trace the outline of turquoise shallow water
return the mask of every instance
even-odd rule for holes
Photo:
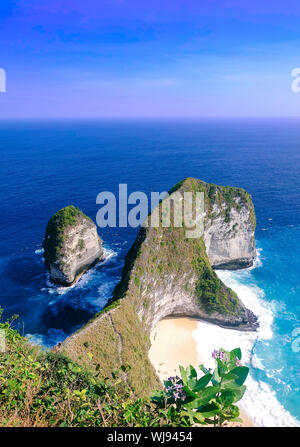
[[[96,195],[102,191],[117,192],[119,183],[127,183],[129,193],[137,190],[146,192],[167,190],[184,177],[193,176],[209,182],[242,186],[252,194],[258,221],[256,237],[261,259],[254,270],[236,273],[221,272],[224,280],[234,287],[262,313],[264,330],[253,342],[242,340],[250,354],[251,375],[256,384],[269,387],[269,393],[294,417],[300,419],[299,388],[299,354],[297,340],[300,335],[300,291],[299,286],[300,256],[300,126],[297,120],[210,120],[196,121],[128,121],[0,122],[1,145],[0,188],[2,211],[0,225],[0,270],[1,280],[0,303],[8,315],[14,313],[20,314],[20,328],[46,346],[50,346],[73,332],[104,306],[120,276],[124,258],[137,233],[136,229],[122,228],[100,230],[106,250],[107,259],[104,265],[99,265],[83,277],[76,286],[68,289],[55,287],[49,282],[42,260],[41,245],[48,219],[57,209],[69,204],[77,205],[94,220],[97,212]],[[266,408],[259,407],[258,412],[269,414]],[[275,405],[270,397],[268,406]],[[256,299],[262,304],[259,308]],[[284,413],[287,422],[290,418]]]

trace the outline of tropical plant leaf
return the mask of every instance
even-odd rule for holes
[[[240,386],[244,383],[247,377],[249,372],[249,368],[244,366],[240,367],[237,367],[231,370],[230,372],[235,375],[238,376],[236,380],[235,378],[235,383]]]
[[[229,389],[221,392],[221,394],[218,399],[223,406],[225,406],[232,405],[232,404],[235,400],[235,392]]]
[[[199,379],[196,383],[194,389],[193,387],[193,391],[197,392],[197,391],[201,390],[207,386],[210,381],[212,377],[212,374],[208,373]]]
[[[179,368],[181,376],[182,379],[184,384],[187,384],[188,380],[187,373],[184,367],[180,365]]]
[[[240,386],[240,387],[233,390],[235,397],[233,402],[235,403],[239,401],[244,395],[246,390],[246,386],[244,385]]]
[[[184,403],[184,406],[188,408],[197,408],[204,405],[208,403],[214,398],[215,398],[219,388],[211,386],[206,388],[202,390],[197,393],[197,397],[193,401],[188,403]]]
[[[189,365],[187,368],[187,375],[189,379],[193,379],[196,378],[197,380],[197,373],[195,369],[192,365]]]
[[[191,389],[190,387],[185,385],[184,387],[183,385],[183,389],[187,395],[193,397],[193,398],[197,398],[197,394],[192,390]]]
[[[214,402],[212,403],[201,406],[198,410],[201,415],[205,418],[207,418],[215,416],[219,414],[220,410],[219,406],[215,403]]]
[[[201,365],[200,363],[199,368],[204,374],[208,374],[211,372],[206,368],[205,367],[202,363]]]
[[[213,373],[212,379],[211,380],[213,385],[216,386],[220,384],[221,380],[221,378],[218,373],[218,368],[216,368]]]
[[[222,361],[219,359],[217,359],[218,371],[218,375],[222,378],[225,373],[226,375],[226,364]]]
[[[239,377],[239,376],[231,372],[230,372],[226,374],[225,374],[222,379],[222,383],[224,383],[237,380]]]
[[[233,349],[230,353],[230,359],[231,361],[235,361],[236,360],[236,356],[240,361],[242,357],[241,349],[239,348],[235,348],[237,349]]]

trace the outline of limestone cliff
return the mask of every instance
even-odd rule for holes
[[[234,269],[249,267],[253,265],[253,261],[256,255],[255,240],[255,231],[256,221],[253,203],[249,194],[241,188],[225,187],[199,182],[206,193],[206,212],[204,240],[208,257],[211,264],[214,268]]]
[[[160,319],[169,316],[187,316],[212,322],[230,328],[245,330],[255,330],[257,326],[257,318],[243,304],[232,290],[225,286],[212,269],[211,262],[219,265],[231,263],[242,264],[241,259],[247,259],[247,265],[253,261],[255,216],[251,198],[244,190],[210,185],[195,179],[186,179],[174,187],[170,192],[180,191],[204,192],[205,202],[205,233],[203,238],[186,238],[184,227],[178,228],[153,227],[141,228],[135,242],[126,258],[121,281],[116,288],[113,296],[103,311],[96,315],[94,320],[64,342],[63,348],[70,357],[89,364],[90,360],[86,357],[84,347],[88,343],[90,351],[103,369],[103,374],[108,374],[113,365],[117,366],[126,363],[134,367],[127,374],[128,383],[135,388],[138,394],[147,394],[156,381],[156,377],[147,355],[150,344],[148,335],[150,331]],[[221,240],[222,235],[224,239],[224,247],[223,252]],[[208,251],[204,241],[208,241]]]
[[[51,217],[47,226],[46,233],[43,244],[44,250],[44,259],[50,273],[50,278],[53,282],[67,286],[71,285],[78,277],[81,274],[101,259],[103,254],[102,249],[102,241],[98,235],[96,226],[91,219],[74,206],[69,206],[60,210]]]

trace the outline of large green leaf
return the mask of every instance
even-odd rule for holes
[[[184,384],[187,385],[188,380],[187,375],[187,373],[184,367],[180,365],[179,368],[181,376],[182,379]]]
[[[197,394],[192,390],[191,389],[191,388],[185,385],[184,387],[183,385],[183,389],[187,395],[192,397],[193,398],[197,398]]]
[[[231,373],[233,372],[228,372],[230,373],[225,374],[222,379],[222,383],[224,384],[224,383],[237,380],[239,377],[238,375]]]
[[[183,403],[186,408],[197,408],[208,403],[214,398],[215,398],[218,391],[218,387],[216,387],[210,386],[212,387],[207,387],[197,393],[197,398],[196,398],[192,401],[187,403]]]
[[[200,407],[197,412],[199,412],[203,417],[207,418],[212,417],[218,415],[220,411],[219,407],[216,403],[212,402],[214,403],[207,404]]]
[[[246,390],[246,386],[244,385],[243,385],[238,388],[233,390],[235,397],[233,402],[235,403],[239,401],[243,396]]]
[[[193,378],[197,379],[197,373],[194,367],[190,365],[190,366],[187,367],[187,375],[189,379],[193,379]]]
[[[188,385],[190,389],[194,389],[194,388],[196,384],[196,379],[191,379],[193,380],[188,380]]]
[[[240,384],[239,386],[235,381],[227,381],[229,382],[222,383],[222,389],[230,389],[235,390],[240,388]]]
[[[172,421],[174,421],[176,413],[175,410],[174,406],[170,406],[167,413],[168,418]]]
[[[241,349],[239,348],[235,348],[237,349],[233,349],[230,353],[230,360],[234,361],[236,360],[236,356],[240,361],[242,357]]]
[[[233,405],[232,404],[235,400],[235,392],[232,390],[229,389],[222,391],[221,394],[218,399],[223,406]]]
[[[213,373],[212,379],[210,380],[212,380],[212,384],[215,385],[215,386],[220,384],[221,380],[221,378],[218,373],[218,368],[216,368]]]
[[[199,368],[204,374],[209,374],[210,372],[207,368],[206,369],[202,363],[201,365],[200,363]]]
[[[200,414],[199,413],[194,411],[190,409],[188,409],[184,411],[183,409],[182,413],[183,415],[187,415],[189,417],[190,425],[192,425],[195,423],[199,423],[204,424],[204,417]]]
[[[238,376],[236,380],[235,381],[236,384],[240,386],[244,383],[247,377],[249,372],[249,368],[244,366],[240,367],[237,367],[231,370],[230,373],[234,374],[237,376]]]
[[[194,367],[190,365],[191,366],[188,366],[186,370],[187,376],[188,379],[187,384],[190,389],[192,389],[195,387],[197,380],[197,373]]]
[[[219,359],[217,359],[218,371],[218,375],[221,377],[223,377],[224,374],[226,374],[226,364],[222,361]]]
[[[166,380],[164,380],[164,384],[165,388],[169,388],[168,387],[173,385],[174,384],[170,381]]]
[[[151,401],[157,405],[159,407],[164,407],[165,403],[165,395],[163,390],[155,390],[151,395]]]
[[[212,377],[212,374],[209,373],[200,378],[196,383],[195,387],[192,390],[196,392],[199,391],[206,387],[210,381]]]

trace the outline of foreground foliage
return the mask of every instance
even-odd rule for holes
[[[165,408],[166,414],[173,423],[178,417],[178,413],[183,418],[188,418],[190,426],[195,423],[203,425],[210,424],[214,426],[222,426],[224,422],[228,421],[235,422],[243,422],[239,417],[239,408],[234,404],[242,398],[246,390],[244,383],[248,375],[249,369],[241,364],[241,351],[238,347],[230,352],[221,349],[212,353],[216,361],[216,367],[213,372],[200,365],[200,369],[204,374],[199,378],[194,366],[190,366],[186,369],[180,366],[181,377],[170,377],[164,384],[166,389],[155,392],[152,396],[152,400],[159,408]]]
[[[242,396],[245,390],[244,383],[249,369],[238,365],[242,355],[239,349],[228,353],[222,350],[218,352],[216,369],[213,373],[200,366],[204,374],[199,379],[195,369],[191,366],[186,369],[180,367],[181,377],[171,378],[165,382],[166,389],[155,392],[152,397],[152,402],[136,396],[135,391],[127,386],[125,378],[129,371],[124,365],[119,371],[112,371],[110,377],[103,378],[100,364],[94,365],[93,372],[77,364],[59,352],[43,351],[38,347],[29,344],[27,340],[11,327],[12,321],[0,324],[0,329],[4,330],[6,339],[6,351],[0,354],[0,426],[140,426],[189,426],[195,423],[221,425],[227,420],[237,420],[238,408],[234,405]],[[92,361],[93,357],[87,348],[87,356]]]
[[[78,365],[65,356],[57,352],[45,352],[29,343],[6,323],[0,325],[6,335],[6,353],[0,353],[0,426],[146,426],[156,424],[156,414],[151,412],[149,403],[141,398],[135,398],[133,390],[123,386],[122,375],[127,373],[124,366],[119,374],[113,371],[109,378],[99,380],[100,367],[96,366],[98,373],[91,373]]]

